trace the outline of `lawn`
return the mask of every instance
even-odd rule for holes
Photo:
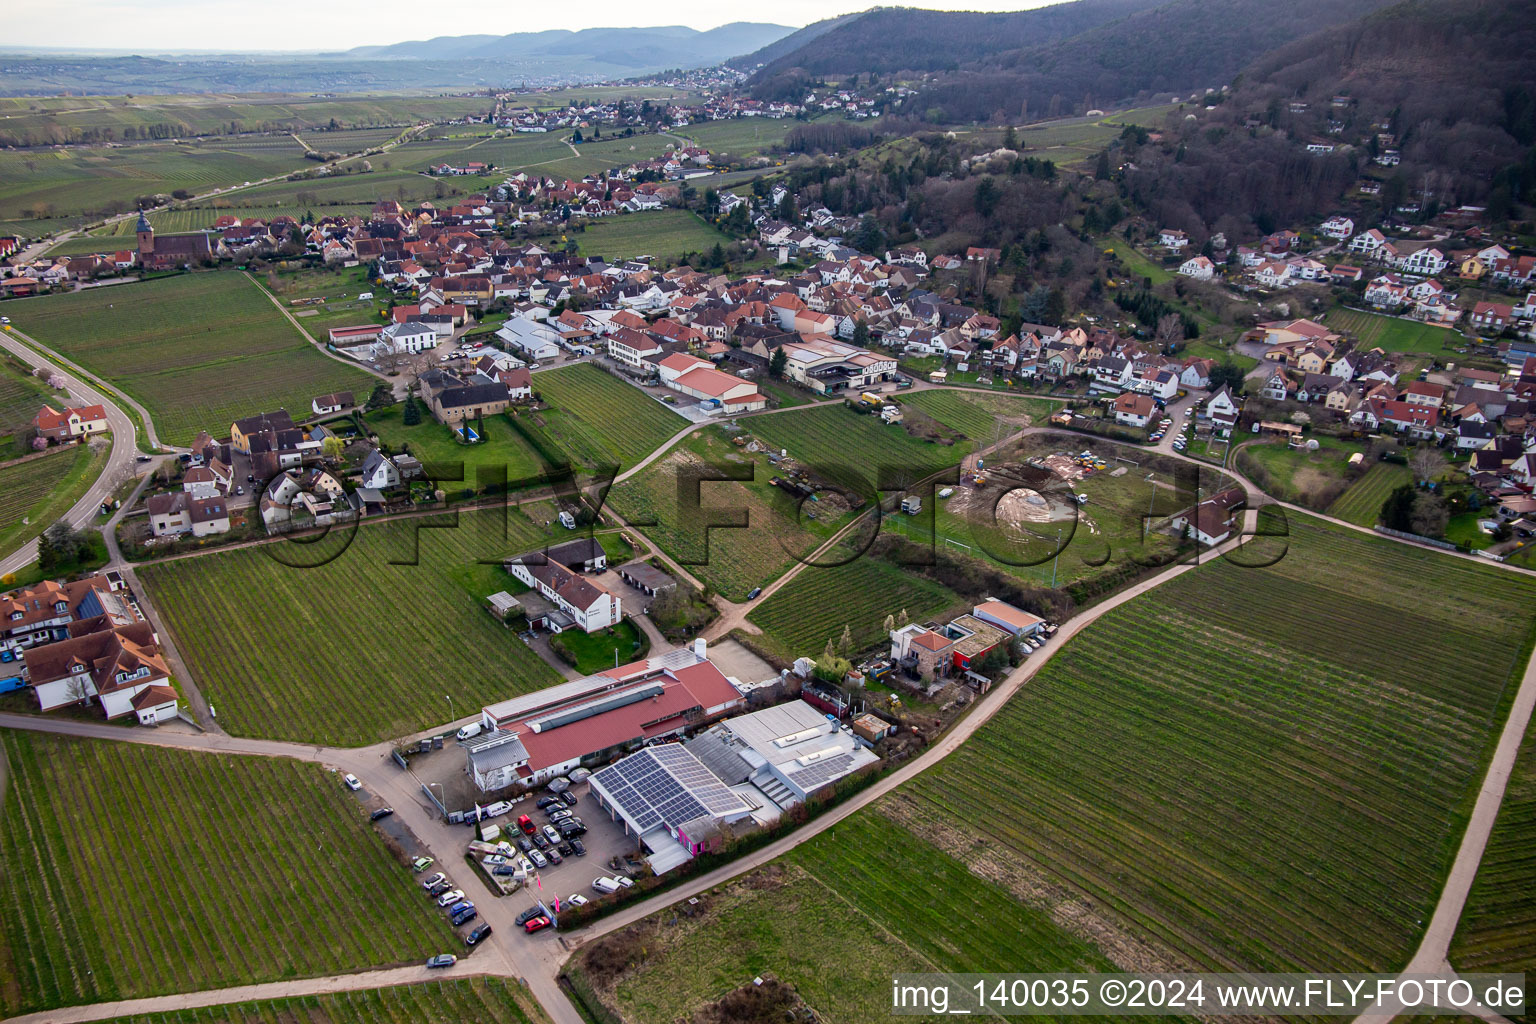
[[[1453,330],[1416,321],[1340,307],[1329,312],[1323,320],[1330,329],[1350,334],[1366,349],[1378,347],[1389,353],[1423,354],[1445,359],[1457,358],[1456,349],[1466,344],[1466,339]]]
[[[1381,507],[1393,490],[1400,486],[1411,482],[1412,474],[1406,465],[1382,461],[1375,464],[1328,507],[1328,514],[1360,526],[1374,526],[1379,520]]]
[[[512,583],[498,562],[566,533],[534,524],[516,508],[366,523],[339,554],[349,530],[336,530],[320,544],[280,543],[143,566],[138,573],[224,727],[232,733],[337,745],[357,745],[405,735],[556,681],[555,673],[483,608],[483,576],[486,572]],[[315,567],[291,567],[278,559]]]
[[[776,472],[763,454],[749,455],[730,442],[727,430],[716,425],[690,435],[639,474],[614,486],[608,498],[612,507],[688,570],[731,600],[742,600],[751,589],[769,584],[845,522],[849,510],[826,494],[826,501],[805,502],[803,517],[790,496],[770,483]],[[750,479],[690,483],[701,473],[725,476],[705,465],[750,470]],[[760,417],[750,421],[759,426],[779,417]]]
[[[403,449],[423,462],[429,476],[450,490],[459,489],[449,481],[461,481],[464,489],[500,485],[503,469],[507,482],[526,480],[538,475],[544,467],[537,454],[513,428],[505,414],[496,415],[472,425],[485,439],[477,444],[461,444],[447,426],[437,421],[424,409],[421,422],[413,426],[403,425],[404,404],[395,404],[366,415],[365,420],[369,430],[377,434],[382,445],[395,453]]]
[[[526,988],[511,980],[492,977],[479,977],[459,980],[427,982],[369,990],[235,1004],[117,1018],[104,1024],[266,1024],[307,1021],[311,1024],[461,1024],[467,1020],[491,1024],[539,1024],[549,1019]]]
[[[1099,971],[1112,969],[1109,960],[1086,939],[1070,932],[1047,913],[1000,888],[980,872],[1000,866],[983,850],[946,851],[876,811],[866,810],[815,837],[765,868],[709,891],[691,908],[670,908],[637,926],[584,948],[572,959],[607,1004],[628,1024],[692,1019],[693,1010],[758,977],[770,974],[793,986],[821,1021],[883,1020],[890,1015],[891,977],[896,972],[987,971]],[[622,972],[604,972],[605,951],[644,949]]]
[[[1364,451],[1364,443],[1311,434],[1305,441],[1317,441],[1317,451],[1289,447],[1283,440],[1248,444],[1240,449],[1235,465],[1265,492],[1278,499],[1321,510],[1330,506],[1349,484],[1349,457]]]
[[[906,610],[909,620],[919,622],[946,610],[955,610],[961,600],[942,586],[873,557],[860,557],[846,564],[829,567],[808,567],[751,612],[749,621],[763,630],[765,644],[789,662],[798,657],[819,658],[829,640],[836,646],[846,626],[851,633],[854,655],[878,645],[888,638],[882,624],[887,616]]]
[[[0,468],[0,551],[10,552],[23,542],[39,535],[64,515],[95,481],[106,463],[111,447],[111,440],[105,440],[97,444],[57,448],[38,458]]]
[[[1511,774],[1502,804],[1450,950],[1449,960],[1459,972],[1524,972],[1528,977],[1536,973],[1536,720],[1532,721]]]
[[[626,618],[615,626],[597,633],[586,633],[579,630],[567,630],[551,640],[552,644],[563,647],[576,658],[575,669],[583,675],[591,675],[637,659],[648,646],[648,641],[633,622]]]
[[[1062,403],[1045,399],[1022,396],[998,395],[949,389],[933,389],[897,397],[900,404],[912,406],[983,445],[994,443],[999,438],[1028,426],[1043,423]]]
[[[161,278],[146,282],[17,301],[9,309],[19,329],[121,388],[148,408],[162,442],[188,445],[203,428],[217,437],[226,436],[233,419],[282,407],[301,420],[307,416],[313,396],[343,389],[365,394],[371,389],[372,377],[321,354],[301,336],[252,280],[232,270]]]
[[[0,1009],[9,1015],[62,1006],[254,983],[417,961],[450,946],[454,936],[366,820],[362,807],[332,775],[311,764],[288,760],[192,753],[151,746],[4,732],[0,744],[11,774],[0,817],[0,867],[7,881],[0,905]]]
[[[1490,743],[1529,651],[1536,584],[1519,576],[1290,515],[1288,553],[1268,568],[1243,568],[1226,559],[1201,567],[1108,614],[1075,639],[969,742],[909,787],[918,819],[944,817],[986,844],[1111,907],[1137,937],[1148,937],[1200,966],[1268,970],[1376,971],[1399,968],[1416,945],[1459,841]],[[1402,638],[1413,638],[1413,671],[1398,668]]]
[[[617,463],[621,471],[639,463],[687,424],[686,420],[641,390],[608,373],[585,363],[535,374],[534,389],[551,408],[538,414],[549,435],[570,453],[575,462],[588,467]]]
[[[732,239],[688,210],[664,209],[619,215],[594,222],[583,231],[574,233],[569,236],[578,242],[580,254],[614,260],[651,256],[665,263],[676,259],[686,252],[706,252],[716,244],[727,245]]]

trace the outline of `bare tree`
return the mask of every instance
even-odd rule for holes
[[[1417,481],[1424,482],[1432,482],[1443,472],[1446,462],[1439,450],[1431,446],[1421,444],[1410,457],[1409,464]]]
[[[1449,512],[1446,500],[1430,492],[1422,492],[1415,496],[1412,508],[1410,521],[1414,532],[1423,536],[1435,538],[1443,536],[1449,519]]]
[[[1184,339],[1184,331],[1182,319],[1177,313],[1168,313],[1159,318],[1156,328],[1155,340],[1161,349],[1166,349],[1176,344]]]

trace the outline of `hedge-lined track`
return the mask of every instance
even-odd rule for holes
[[[6,880],[0,906],[0,1007],[9,1015],[65,1005],[237,985],[406,962],[449,948],[453,935],[369,825],[360,805],[330,773],[294,760],[222,756],[18,732],[0,733],[0,754],[6,757],[11,779],[0,816],[0,867]]]
[[[480,594],[462,577],[475,571],[497,575],[507,586],[516,582],[495,563],[540,545],[550,536],[515,509],[452,514],[362,525],[346,551],[317,568],[292,568],[273,557],[297,557],[301,545],[262,546],[143,566],[138,571],[221,722],[231,733],[337,745],[357,745],[407,734],[497,701],[556,682],[555,673],[483,608]],[[390,564],[415,559],[419,542],[419,564]]]

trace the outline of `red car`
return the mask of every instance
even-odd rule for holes
[[[541,915],[527,921],[524,925],[525,932],[530,934],[538,931],[550,926],[551,922],[549,918]]]
[[[518,817],[517,822],[519,828],[526,834],[531,836],[535,833],[536,828],[530,817],[526,814]]]

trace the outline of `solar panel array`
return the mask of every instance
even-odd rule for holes
[[[822,785],[838,778],[848,771],[855,759],[851,754],[844,753],[833,757],[823,759],[801,769],[786,773],[787,777],[804,792],[812,793]]]
[[[663,824],[674,826],[707,814],[719,817],[746,809],[746,805],[701,763],[677,743],[644,750],[598,772],[593,777],[625,811],[639,831],[644,832]]]

